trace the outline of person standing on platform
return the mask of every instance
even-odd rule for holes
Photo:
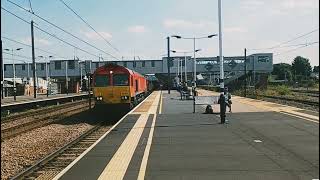
[[[231,105],[232,103],[231,98],[231,94],[229,92],[227,87],[226,86],[224,92],[225,98],[226,106],[228,106],[229,110],[229,112],[232,112]]]

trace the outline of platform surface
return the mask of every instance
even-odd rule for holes
[[[161,180],[176,179],[241,179],[245,180],[268,179],[290,180],[295,179],[319,179],[319,117],[314,113],[305,113],[301,109],[237,97],[233,97],[233,113],[227,113],[228,124],[220,124],[219,110],[218,106],[214,105],[215,114],[203,114],[205,106],[197,106],[196,113],[192,113],[192,101],[187,100],[181,101],[178,93],[172,90],[170,95],[164,90],[163,92],[153,92],[143,103],[124,118],[108,133],[89,150],[81,156],[59,174],[55,179],[157,179]],[[210,92],[202,91],[199,95],[215,95]]]
[[[70,96],[70,97],[73,96],[85,95],[88,93],[71,93],[67,94],[61,94],[49,95],[48,97],[44,94],[39,94],[35,99],[34,96],[16,96],[16,101],[15,101],[13,96],[8,97],[4,97],[4,99],[1,99],[1,105],[17,104],[21,103],[25,103],[33,101],[42,100],[50,99],[59,98]]]

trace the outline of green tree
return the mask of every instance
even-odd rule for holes
[[[313,71],[313,72],[318,73],[319,73],[319,66],[314,66]]]
[[[298,78],[295,80],[301,80],[303,76],[304,77],[306,78],[310,77],[310,76],[312,69],[312,68],[310,64],[309,59],[299,56],[298,56],[293,60],[292,65],[292,70],[293,74]]]
[[[273,66],[273,70],[272,74],[277,76],[278,81],[279,80],[283,80],[288,79],[286,80],[291,81],[293,76],[291,71],[292,67],[290,64],[284,63],[280,63],[278,64],[274,64]]]

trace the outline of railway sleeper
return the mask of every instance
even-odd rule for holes
[[[45,174],[41,174],[35,178],[33,179],[42,180],[53,179],[55,176],[57,172],[46,172]]]
[[[86,140],[88,139],[84,140],[83,139],[83,143],[93,143],[97,140],[90,140],[92,139]]]
[[[88,137],[85,139],[90,140],[97,140],[98,135],[97,137]]]
[[[46,167],[41,170],[37,172],[36,173],[40,175],[47,172],[54,172],[59,173],[61,171],[60,168],[52,167]]]
[[[81,145],[90,145],[94,142],[88,141],[90,142],[86,141],[82,141],[78,143]]]
[[[79,156],[77,155],[69,155],[71,156],[58,157],[57,160],[61,160],[65,161],[69,160],[72,161],[77,157]]]
[[[64,153],[58,157],[57,158],[63,157],[61,158],[67,158],[72,156],[76,156],[80,154],[81,154],[82,151],[79,151],[75,152],[68,152]]]
[[[65,152],[78,152],[88,149],[85,147],[81,147],[79,148],[73,147],[69,149]]]
[[[62,154],[61,155],[60,157],[75,156],[82,153],[84,150],[80,150],[76,151],[68,151]]]
[[[89,147],[84,144],[78,144],[73,147],[71,148],[82,149],[86,149]]]
[[[48,166],[55,167],[62,167],[63,168],[70,164],[70,162],[73,162],[69,160],[67,161],[63,161],[49,162]]]

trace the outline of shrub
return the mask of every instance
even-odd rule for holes
[[[281,95],[288,95],[292,92],[290,90],[287,86],[281,85],[283,86],[278,86],[276,89],[277,93]]]

